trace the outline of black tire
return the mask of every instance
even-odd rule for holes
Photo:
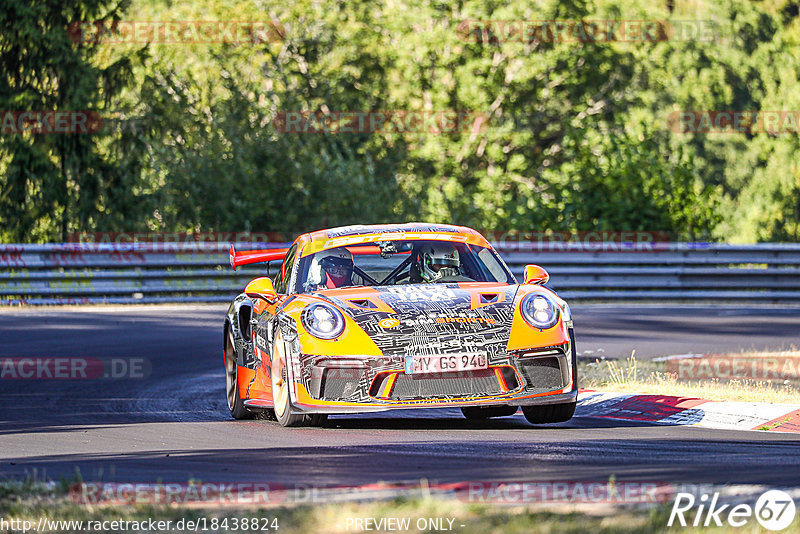
[[[237,420],[253,418],[253,414],[244,406],[243,401],[239,395],[239,390],[237,366],[234,345],[233,334],[228,329],[224,355],[226,378],[226,394],[227,404],[232,417]]]
[[[296,412],[291,404],[288,388],[288,378],[285,363],[285,347],[280,335],[276,335],[271,358],[270,366],[272,383],[273,405],[273,411],[275,418],[281,426],[288,427],[311,426],[323,426],[327,420],[327,414],[305,414]]]
[[[532,424],[544,424],[564,422],[569,420],[573,417],[576,407],[576,402],[535,406],[522,406],[524,417]]]
[[[461,410],[465,418],[469,420],[481,420],[496,417],[502,417],[514,415],[518,411],[518,406],[514,406],[496,405],[498,406],[476,407],[462,407]]]

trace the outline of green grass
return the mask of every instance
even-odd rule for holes
[[[618,360],[579,361],[579,378],[581,388],[615,392],[656,394],[685,397],[694,397],[715,400],[800,404],[800,386],[796,380],[779,380],[731,379],[681,380],[676,373],[668,371],[666,361],[638,360],[633,353],[628,359]],[[789,357],[798,355],[797,350],[779,353],[745,352],[729,356],[751,359],[774,357]]]
[[[671,503],[648,507],[634,506],[559,504],[543,503],[519,506],[468,503],[455,499],[423,497],[366,502],[327,503],[312,506],[300,505],[260,508],[153,506],[91,506],[74,503],[69,497],[68,488],[74,481],[51,483],[31,479],[19,481],[10,480],[0,483],[0,520],[27,520],[36,524],[42,516],[52,521],[146,521],[150,519],[161,521],[197,520],[203,518],[210,523],[215,518],[221,525],[228,518],[229,527],[206,532],[254,532],[250,530],[232,529],[233,519],[252,518],[276,518],[280,534],[343,534],[363,531],[354,527],[353,520],[369,518],[409,518],[411,528],[401,532],[445,532],[438,530],[416,528],[419,518],[437,518],[452,519],[453,532],[467,534],[525,534],[535,532],[556,534],[611,533],[629,534],[677,531],[735,533],[761,532],[754,518],[745,528],[666,528]],[[131,532],[130,528],[126,529],[106,528],[104,533]],[[63,527],[59,532],[65,534],[82,531]],[[800,529],[800,515],[793,526]]]

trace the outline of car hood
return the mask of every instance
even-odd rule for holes
[[[345,288],[318,292],[318,296],[334,303],[347,313],[372,339],[384,355],[390,356],[412,354],[479,353],[498,354],[505,351],[514,315],[514,299],[519,286],[506,284],[482,283],[444,283],[440,284],[418,284]]]

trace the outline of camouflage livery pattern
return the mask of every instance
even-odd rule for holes
[[[461,406],[493,404],[524,405],[575,401],[577,387],[575,376],[576,361],[572,323],[559,320],[550,333],[541,333],[520,321],[519,300],[531,290],[558,298],[545,288],[501,282],[376,285],[322,290],[311,293],[285,295],[273,306],[243,294],[235,298],[228,311],[225,329],[233,335],[237,363],[245,372],[240,371],[240,380],[247,380],[247,398],[272,404],[269,382],[275,340],[283,344],[291,401],[295,408],[307,412],[354,412],[418,405],[450,405]],[[327,302],[340,310],[349,324],[341,336],[342,340],[315,341],[300,323],[302,311],[313,302]],[[460,227],[429,225],[389,225],[380,228],[356,226],[318,232],[298,239],[298,243],[310,243],[313,239],[346,237],[393,232],[456,232]],[[411,372],[411,365],[418,357],[470,357],[475,355],[487,362],[468,371]],[[512,343],[512,331],[522,332],[523,342]],[[337,343],[349,350],[330,352]],[[292,277],[297,276],[297,263],[293,264]],[[353,345],[353,335],[364,339]]]

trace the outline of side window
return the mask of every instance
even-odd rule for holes
[[[289,281],[294,264],[297,258],[297,244],[295,244],[288,251],[277,277],[278,281],[275,287],[277,292],[281,294],[286,294]]]

